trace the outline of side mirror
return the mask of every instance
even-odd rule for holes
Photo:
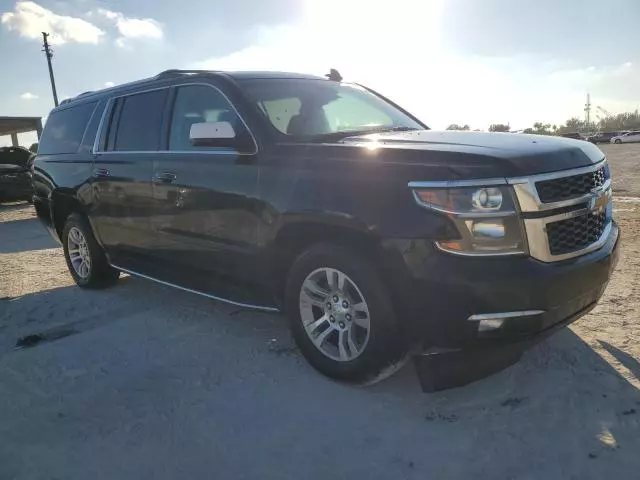
[[[236,135],[233,127],[230,122],[212,122],[196,123],[191,125],[189,138],[192,145],[200,147],[233,147],[236,143]]]

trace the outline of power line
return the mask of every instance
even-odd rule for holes
[[[59,106],[58,105],[58,100],[55,82],[51,59],[53,56],[53,52],[49,46],[47,38],[49,34],[45,32],[42,32],[43,38],[43,50],[47,59],[49,73],[55,107]]]

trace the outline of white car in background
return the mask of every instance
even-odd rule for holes
[[[610,143],[614,143],[618,144],[623,143],[629,143],[640,142],[640,131],[635,131],[631,132],[627,132],[623,134],[610,138]]]

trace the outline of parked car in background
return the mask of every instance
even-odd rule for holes
[[[567,133],[564,133],[560,135],[561,137],[574,139],[579,140],[583,140],[583,136],[580,133],[576,132],[571,132]]]
[[[496,369],[496,356],[518,357],[526,347],[591,311],[601,296],[617,260],[618,228],[612,217],[611,174],[603,152],[590,143],[548,136],[456,131],[434,131],[393,102],[363,86],[313,76],[273,72],[216,72],[171,70],[145,80],[82,95],[61,103],[47,118],[34,167],[34,203],[38,217],[61,243],[70,273],[79,287],[96,288],[112,285],[125,272],[242,307],[287,313],[296,343],[311,365],[329,377],[362,384],[391,374],[412,351],[422,363],[441,358],[436,374],[447,375],[444,386],[460,385]],[[423,388],[442,388],[443,384],[424,382]]]
[[[623,143],[633,143],[640,142],[640,131],[633,131],[631,132],[627,132],[621,135],[615,136],[610,139],[610,143],[620,144]]]
[[[587,140],[594,144],[605,143],[610,143],[611,139],[618,136],[623,134],[627,132],[614,131],[616,132],[600,132],[596,134],[589,136]]]
[[[7,200],[26,200],[30,201],[32,196],[31,171],[32,162],[36,155],[22,147],[0,147],[0,201]]]

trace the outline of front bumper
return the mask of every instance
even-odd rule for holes
[[[418,341],[414,361],[423,391],[430,392],[462,386],[502,370],[516,362],[527,348],[580,318],[594,308],[604,291],[618,260],[620,239],[618,226],[614,222],[610,234],[605,244],[598,250],[582,256],[560,262],[546,263],[525,257],[491,258],[462,258],[436,251],[426,242],[397,243],[394,249],[403,259],[405,276],[397,271],[395,296],[401,307],[401,315],[409,320],[405,325],[408,336],[414,343]],[[508,317],[498,329],[481,331],[478,321],[468,320],[474,316],[496,317],[499,313],[526,312],[534,314]]]
[[[413,339],[418,338],[424,351],[457,350],[526,341],[555,327],[577,319],[595,305],[602,295],[618,259],[619,230],[614,222],[613,227],[605,244],[598,250],[576,258],[554,263],[544,263],[528,257],[480,258],[463,258],[438,251],[426,242],[414,242],[402,252],[407,279],[401,283],[404,287],[400,303],[411,307],[404,309],[402,316],[409,319],[408,331]],[[542,310],[541,314],[515,317],[504,321],[501,327],[491,331],[479,331],[479,321],[469,321],[475,315]]]

